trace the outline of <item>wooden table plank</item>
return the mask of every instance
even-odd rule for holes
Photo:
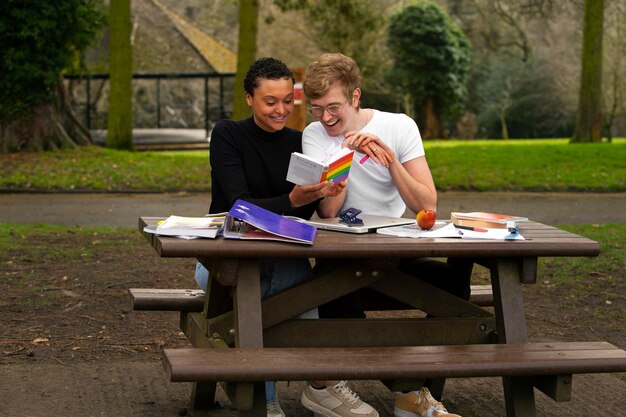
[[[261,245],[254,241],[215,239],[201,239],[187,240],[144,233],[161,257],[185,257],[208,258],[232,257],[235,252],[239,258],[277,257],[299,258],[375,258],[381,256],[381,247],[385,248],[386,256],[393,254],[399,258],[420,257],[525,257],[550,256],[597,256],[600,251],[599,243],[565,231],[532,222],[520,226],[522,234],[530,240],[522,241],[502,241],[441,238],[436,239],[428,238],[413,239],[374,234],[353,235],[339,232],[319,231],[313,246],[274,242],[265,242]],[[145,224],[154,224],[161,218],[141,218]],[[548,229],[550,234],[543,236]]]

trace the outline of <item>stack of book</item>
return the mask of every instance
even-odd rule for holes
[[[528,221],[529,218],[504,214],[481,212],[471,212],[467,213],[457,212],[451,212],[451,221],[455,226],[459,226],[479,228],[500,228],[504,229],[509,227],[509,223],[514,223]]]
[[[145,227],[144,231],[164,236],[173,236],[187,238],[217,238],[221,233],[224,225],[225,213],[218,215],[211,215],[200,217],[185,217],[172,215],[163,221],[158,223],[155,228]]]

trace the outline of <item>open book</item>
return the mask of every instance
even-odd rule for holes
[[[334,182],[339,182],[348,178],[349,172],[351,167],[354,151],[347,148],[339,148],[328,151],[325,159],[321,161],[297,152],[292,153],[287,174],[287,180],[295,184],[302,185],[309,185],[318,183],[327,180],[331,180]]]
[[[223,235],[227,239],[260,240],[271,240],[307,244],[313,244],[317,231],[315,227],[300,221],[277,214],[248,202],[241,200],[237,200],[226,216]]]
[[[515,222],[513,223],[528,221],[528,218],[504,214],[481,212],[471,212],[467,213],[457,212],[451,212],[451,222],[458,226],[478,227],[487,228],[498,228],[507,229],[507,222]]]
[[[423,230],[415,223],[408,225],[390,227],[386,228],[378,229],[376,233],[387,235],[402,237],[417,238],[451,238],[474,239],[499,240],[525,240],[523,236],[518,233],[517,228],[513,231],[497,228],[472,230],[457,228],[453,223],[445,221],[437,221],[431,230]]]
[[[195,238],[199,237],[206,238],[215,238],[220,235],[223,227],[225,217],[225,213],[200,217],[185,217],[172,215],[152,228],[145,227],[143,231],[165,236],[173,236],[185,238]]]

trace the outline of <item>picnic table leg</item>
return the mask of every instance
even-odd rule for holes
[[[209,275],[207,293],[204,311],[206,318],[209,318],[226,311],[230,310],[228,298],[230,294],[230,287],[223,286],[217,281],[213,272]],[[216,398],[217,382],[195,382],[192,384],[191,399],[191,405],[193,410],[211,410],[219,407],[215,399]],[[206,334],[194,334],[190,340],[195,347],[204,348],[209,347],[209,345]],[[207,260],[203,259],[201,261],[209,270],[211,265]]]
[[[265,382],[256,382],[254,383],[247,383],[243,384],[241,383],[237,384],[237,391],[236,396],[241,397],[246,390],[245,395],[251,395],[252,398],[251,409],[248,410],[238,409],[238,417],[266,417],[267,413],[265,395]],[[238,390],[241,386],[244,390]],[[253,392],[248,392],[249,388]]]
[[[238,271],[237,282],[233,292],[235,335],[235,347],[263,347],[263,330],[259,270],[259,259],[254,259],[241,260]],[[239,417],[266,417],[265,387],[263,382],[257,383],[237,383],[235,398]]]
[[[498,259],[491,271],[491,276],[493,292],[499,343],[524,343],[528,341],[526,330],[522,288],[522,266],[519,259]],[[503,377],[503,383],[507,417],[536,417],[534,390],[530,378],[510,377]]]
[[[474,260],[470,258],[448,258],[447,263],[457,268],[462,277],[471,278],[474,262]],[[446,378],[436,378],[429,381],[428,386],[429,390],[434,398],[439,401],[443,400],[442,399]]]
[[[196,382],[192,384],[191,401],[191,405],[192,409],[197,410],[209,410],[217,408],[217,405],[215,400],[216,392],[216,383],[212,382],[204,383]]]

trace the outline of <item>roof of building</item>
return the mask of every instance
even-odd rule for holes
[[[194,48],[207,63],[219,73],[232,73],[236,72],[237,54],[217,39],[210,35],[194,22],[176,11],[159,0],[150,0],[168,17],[175,27]]]
[[[196,22],[178,12],[160,0],[133,0],[131,4],[132,10],[132,26],[131,41],[133,49],[133,73],[174,73],[189,72],[232,73],[236,72],[236,53],[224,43],[210,34]],[[86,51],[85,60],[90,72],[108,72],[109,38],[108,27],[105,27],[100,43]]]

